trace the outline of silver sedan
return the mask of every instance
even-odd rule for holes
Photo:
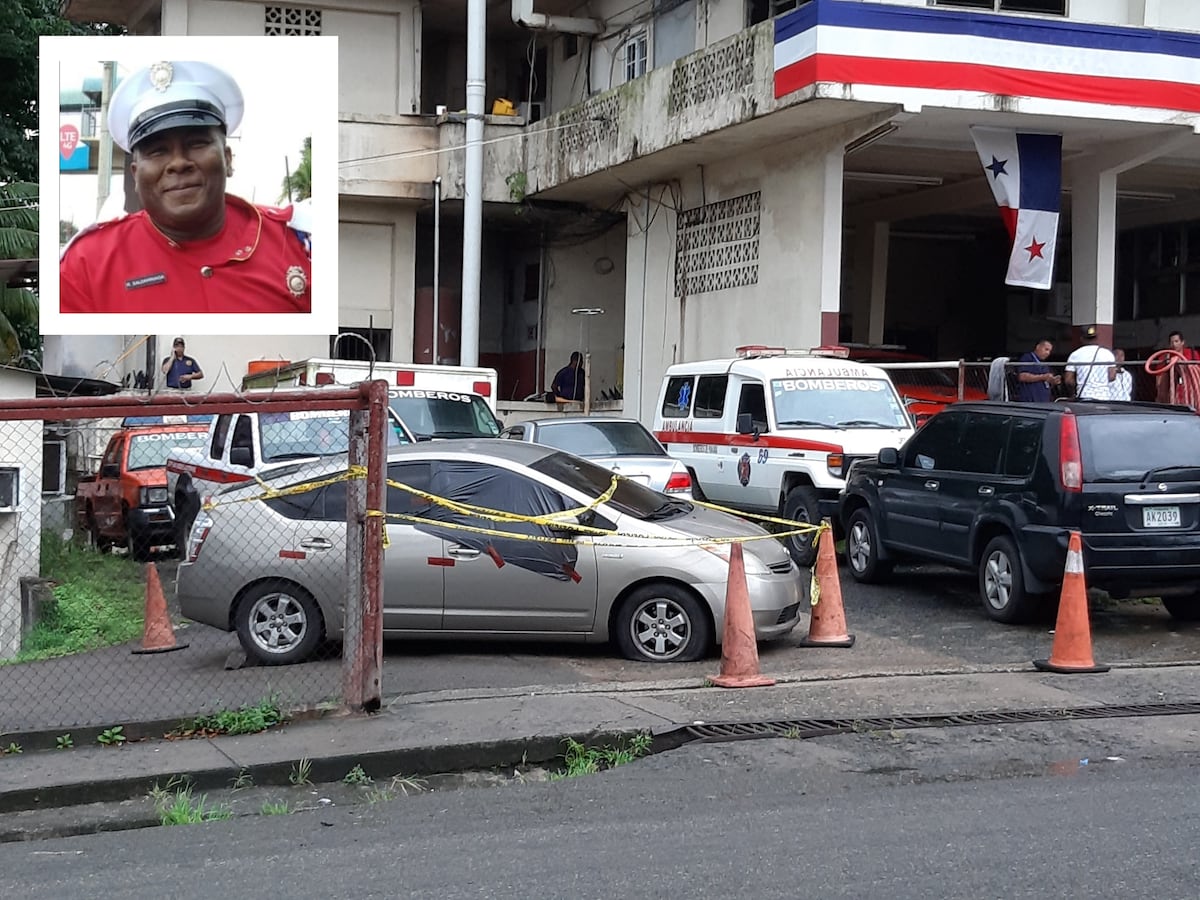
[[[671,494],[690,497],[692,488],[691,476],[683,463],[671,457],[658,439],[638,421],[630,418],[590,416],[558,416],[527,421],[506,428],[501,434],[502,438],[538,443],[583,457],[655,490]]]
[[[446,506],[389,486],[383,627],[388,637],[533,639],[613,643],[629,659],[657,662],[698,659],[721,640],[730,547],[719,538],[755,537],[744,544],[746,582],[758,639],[772,639],[789,633],[800,620],[801,576],[781,543],[753,524],[619,478],[610,499],[597,502],[613,483],[612,472],[581,458],[528,442],[486,440],[424,443],[395,450],[388,455],[388,479],[451,502]],[[184,616],[237,634],[248,655],[268,664],[302,661],[326,638],[340,639],[346,586],[346,482],[335,477],[345,469],[345,459],[304,465],[269,482],[275,489],[312,484],[313,489],[257,500],[261,485],[239,486],[216,496],[214,507],[197,516],[176,585]],[[502,522],[470,514],[480,508],[555,519],[552,525],[536,521]],[[587,528],[614,532],[613,536],[589,536]]]

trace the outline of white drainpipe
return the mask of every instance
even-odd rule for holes
[[[512,0],[511,14],[513,23],[530,29],[581,35],[601,35],[605,29],[601,20],[573,17],[551,16],[533,11],[533,0]]]

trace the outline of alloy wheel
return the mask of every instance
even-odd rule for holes
[[[693,624],[687,611],[674,601],[666,598],[654,598],[645,601],[637,607],[630,619],[629,626],[630,634],[636,646],[646,657],[658,661],[669,660],[681,654],[688,646],[693,634]]]
[[[1013,574],[1012,563],[1008,556],[1000,550],[995,550],[987,558],[984,576],[985,595],[989,605],[996,610],[1003,610],[1008,606],[1011,599],[1013,584]]]
[[[285,654],[302,641],[308,628],[307,618],[303,605],[294,597],[285,593],[270,593],[255,601],[249,612],[249,631],[253,642],[267,654]]]
[[[851,527],[847,536],[847,556],[851,565],[856,572],[861,573],[865,571],[871,558],[872,549],[870,532],[865,522],[855,521]]]

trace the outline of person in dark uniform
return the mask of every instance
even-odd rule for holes
[[[232,154],[225,137],[239,126],[245,109],[241,89],[227,72],[203,62],[159,62],[140,70],[121,82],[112,95],[107,122],[114,141],[129,154],[131,171],[141,211],[83,229],[65,248],[60,265],[60,313],[311,313],[310,235],[301,208],[258,206],[226,192],[226,180],[232,173]]]
[[[203,378],[203,374],[195,359],[185,354],[185,340],[181,337],[176,337],[173,343],[173,355],[163,360],[161,368],[166,377],[166,387],[186,390],[192,387],[193,382]]]
[[[560,369],[556,374],[552,382],[552,389],[556,402],[582,401],[584,397],[585,383],[585,375],[582,366],[582,356],[580,352],[576,351],[571,354],[568,365]]]

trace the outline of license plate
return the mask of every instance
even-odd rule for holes
[[[1179,506],[1151,506],[1143,508],[1143,523],[1145,527],[1152,528],[1179,527],[1181,523]]]

